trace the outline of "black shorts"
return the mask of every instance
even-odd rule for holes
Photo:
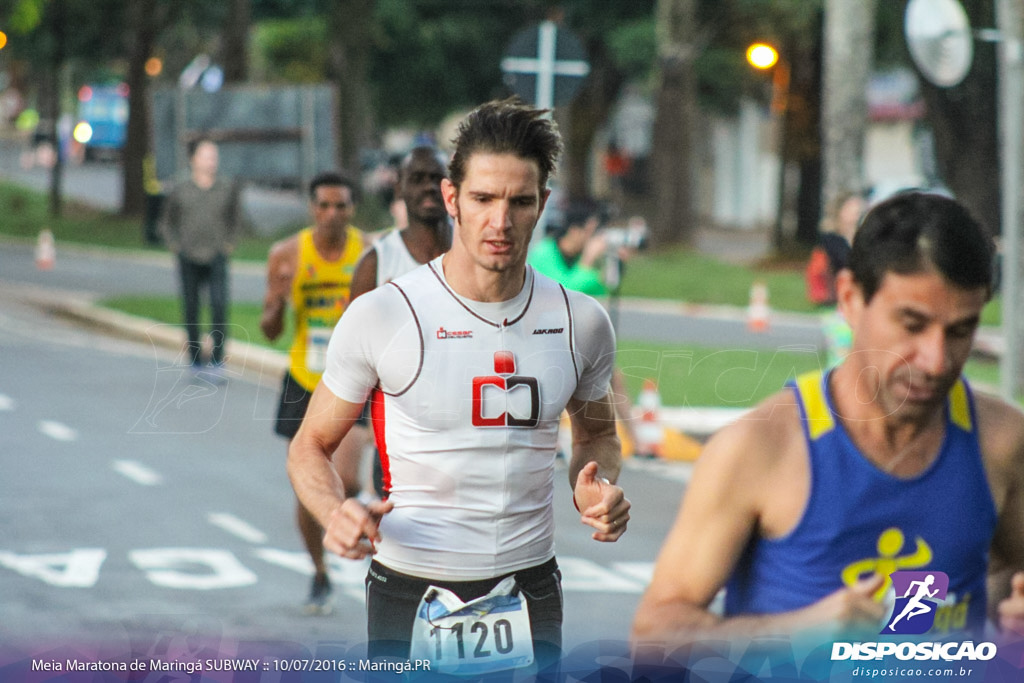
[[[306,411],[312,394],[299,384],[289,371],[284,377],[274,429],[275,433],[290,439],[294,437],[298,430]]]
[[[312,394],[299,384],[289,371],[284,376],[274,430],[276,434],[290,439],[294,437],[297,432],[306,412]],[[369,401],[367,401],[359,418],[356,423],[362,426],[369,426]]]
[[[366,601],[368,625],[368,659],[385,658],[408,659],[414,620],[419,602],[430,585],[446,588],[465,601],[485,595],[507,575],[479,581],[429,581],[397,572],[373,560],[366,579],[367,597]],[[540,668],[545,668],[558,660],[561,653],[563,612],[561,576],[556,560],[552,558],[546,562],[514,573],[520,589],[526,598],[534,643],[535,657]]]

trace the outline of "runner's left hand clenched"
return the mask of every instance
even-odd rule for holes
[[[603,542],[613,542],[618,540],[626,530],[629,519],[630,502],[625,497],[622,488],[599,476],[597,462],[590,462],[579,473],[574,490],[574,499],[581,514],[581,522],[596,529],[591,538]]]

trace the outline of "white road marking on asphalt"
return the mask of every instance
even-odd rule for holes
[[[16,404],[14,400],[10,397],[4,394],[0,394],[0,411],[10,411],[14,410]]]
[[[267,542],[268,538],[266,534],[243,520],[229,513],[210,513],[207,518],[209,523],[220,528],[225,531],[246,541],[255,544],[263,544]]]
[[[42,420],[37,423],[37,428],[39,432],[57,441],[69,442],[74,441],[78,438],[78,434],[76,430],[62,423],[49,420]]]
[[[327,559],[329,576],[336,589],[350,598],[360,603],[365,603],[365,580],[370,560],[350,560],[331,555]],[[262,548],[255,551],[256,556],[267,562],[299,573],[311,578],[314,573],[314,567],[308,553],[304,551],[289,551],[271,548]]]
[[[128,551],[128,558],[154,585],[187,590],[206,590],[242,587],[257,584],[259,575],[241,563],[230,550],[213,548],[148,548]],[[93,587],[99,579],[100,569],[108,555],[107,550],[96,548],[76,548],[65,552],[38,554],[20,554],[0,549],[0,566],[51,585],[63,587]],[[559,563],[563,571],[563,589],[572,592],[605,594],[612,593],[638,594],[643,592],[653,569],[652,562],[617,562],[607,567],[580,557],[559,557]],[[328,558],[330,576],[338,592],[360,603],[365,599],[364,581],[369,560],[346,560],[332,556]],[[306,552],[263,547],[253,551],[256,557],[270,564],[285,568],[307,577],[313,574],[312,562]]]
[[[17,554],[12,552],[0,551],[0,566],[4,566],[25,576],[39,579],[52,586],[87,588],[94,586],[99,578],[100,568],[107,556],[106,549],[88,548],[77,548],[64,553],[34,554]]]
[[[154,486],[162,483],[162,478],[160,474],[140,463],[130,460],[114,460],[112,464],[113,469],[120,474],[141,485],[148,486]]]
[[[605,593],[609,592],[626,593],[642,593],[644,589],[644,584],[611,569],[606,568],[585,558],[573,557],[558,557],[558,563],[563,575],[563,590],[570,591]]]
[[[654,562],[616,562],[611,565],[613,570],[641,582],[645,585],[650,583],[653,574]]]
[[[197,548],[158,548],[129,551],[129,560],[146,573],[147,578],[157,586],[180,589],[206,590],[242,587],[257,584],[258,576],[246,567],[228,550]]]

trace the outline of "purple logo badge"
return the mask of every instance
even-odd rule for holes
[[[946,573],[938,571],[897,571],[890,574],[895,592],[897,597],[889,621],[880,633],[885,634],[898,634],[913,635],[926,633],[933,627],[937,604],[946,598],[949,580]]]

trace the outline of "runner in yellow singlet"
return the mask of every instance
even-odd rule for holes
[[[268,258],[267,288],[260,325],[267,339],[275,340],[285,330],[285,312],[289,307],[294,311],[295,331],[289,355],[289,371],[285,374],[274,431],[291,441],[304,417],[309,399],[323,372],[328,340],[335,325],[349,304],[353,271],[366,245],[363,233],[350,224],[355,208],[355,186],[349,179],[334,173],[324,173],[315,177],[310,183],[310,210],[315,224],[272,245]],[[315,570],[306,611],[312,614],[329,612],[331,588],[323,553],[323,530],[301,504],[297,504],[298,525]],[[343,481],[347,497],[360,492],[359,475],[360,455],[368,439],[367,428],[357,425],[333,454],[334,466]]]

